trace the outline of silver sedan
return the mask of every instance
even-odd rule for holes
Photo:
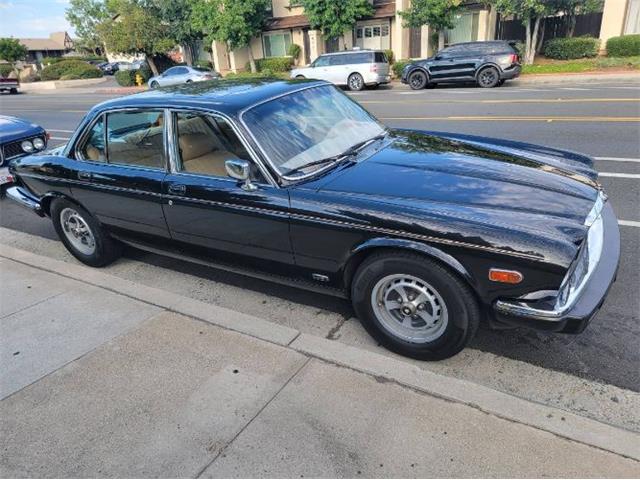
[[[196,82],[201,81],[215,79],[220,77],[219,73],[202,68],[185,66],[175,66],[170,68],[163,73],[157,76],[151,77],[148,82],[149,87],[153,89],[158,87]]]

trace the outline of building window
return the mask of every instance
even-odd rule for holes
[[[286,56],[288,49],[291,44],[291,34],[287,32],[285,33],[263,34],[263,44],[265,57],[277,57]]]
[[[454,21],[456,26],[452,29],[445,30],[445,44],[450,45],[463,42],[476,41],[478,40],[478,34],[479,12],[468,12],[457,15]]]
[[[633,34],[640,33],[640,0],[630,0],[628,7],[627,15],[625,24],[624,33],[625,35],[629,34]]]

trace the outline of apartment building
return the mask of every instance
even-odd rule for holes
[[[375,49],[392,49],[396,58],[413,58],[426,57],[432,53],[434,40],[428,26],[416,29],[403,28],[402,19],[398,12],[407,9],[410,0],[370,0],[375,10],[370,17],[359,20],[353,28],[338,39],[325,39],[320,31],[312,30],[299,0],[273,0],[270,19],[262,33],[251,41],[251,52],[256,59],[286,55],[290,44],[295,43],[301,47],[301,53],[298,64],[308,64],[321,54],[357,47]],[[447,43],[466,41],[492,39],[495,33],[496,16],[494,11],[487,7],[481,2],[467,2],[464,11],[457,16],[455,28],[446,32],[445,38]],[[249,59],[247,49],[238,49],[230,52],[222,42],[214,42],[212,46],[212,56],[216,68],[223,73],[244,70]]]

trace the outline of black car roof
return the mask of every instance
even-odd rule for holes
[[[295,80],[263,79],[212,80],[157,89],[106,101],[93,108],[94,112],[118,108],[149,107],[165,108],[169,107],[204,108],[215,110],[231,116],[238,114],[240,111],[257,103],[307,87],[314,86],[331,85],[325,81],[309,80]]]

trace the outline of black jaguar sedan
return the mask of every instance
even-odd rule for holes
[[[147,92],[101,103],[88,113],[65,148],[15,161],[11,167],[18,183],[7,191],[9,197],[39,214],[51,218],[62,242],[77,259],[91,266],[104,266],[117,259],[123,243],[157,253],[350,298],[361,322],[378,341],[397,352],[420,359],[441,359],[455,354],[467,345],[482,320],[494,325],[524,325],[553,332],[580,333],[601,306],[617,272],[619,253],[619,233],[616,218],[597,180],[590,157],[550,148],[483,138],[388,129],[334,86],[320,81],[257,80],[208,82]]]

